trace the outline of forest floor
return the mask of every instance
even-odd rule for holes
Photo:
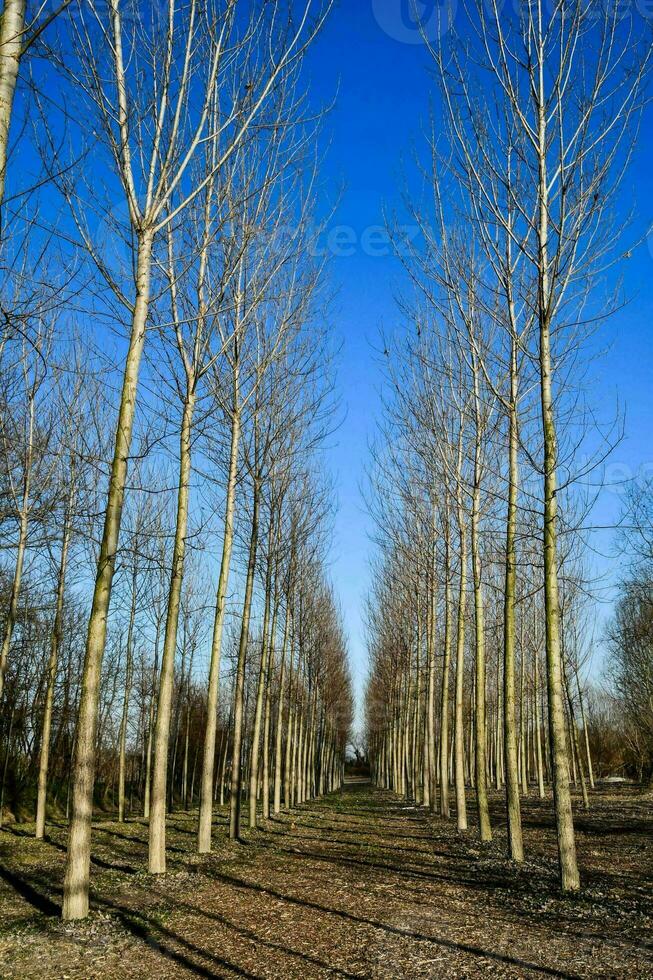
[[[176,813],[168,821],[169,873],[154,880],[146,874],[147,840],[144,821],[94,823],[92,869],[92,914],[84,923],[64,924],[59,919],[65,849],[65,828],[54,825],[46,841],[33,840],[33,824],[12,825],[0,832],[0,978],[43,980],[150,980],[177,977],[317,978],[326,977],[576,977],[653,978],[653,801],[629,788],[594,793],[589,815],[576,810],[577,842],[584,890],[576,897],[566,898],[558,891],[551,803],[530,798],[522,802],[528,862],[518,869],[506,862],[502,797],[492,796],[495,841],[482,847],[475,838],[473,808],[470,801],[470,832],[461,838],[451,825],[367,784],[349,784],[344,791],[303,806],[232,843],[225,839],[226,814],[217,814],[213,855],[201,858],[194,854],[196,814]]]

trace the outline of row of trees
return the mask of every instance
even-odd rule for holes
[[[616,718],[616,724],[606,725],[596,724],[597,734],[606,729],[616,731],[616,738],[607,739],[606,751],[614,753],[623,772],[643,781],[653,779],[653,481],[641,477],[629,490],[621,530],[622,553],[630,559],[620,582],[620,589],[615,611],[606,631],[610,657],[606,668],[612,700],[602,708]]]
[[[35,783],[36,834],[43,836],[50,806],[66,807],[70,822],[63,905],[66,920],[87,915],[93,805],[115,801],[120,821],[131,811],[149,817],[149,871],[166,869],[166,813],[172,805],[199,803],[198,851],[210,852],[213,801],[230,797],[230,837],[239,838],[243,798],[254,827],[260,801],[263,816],[338,785],[352,709],[344,636],[325,570],[332,493],[323,473],[323,446],[334,413],[332,355],[323,313],[322,267],[311,255],[309,232],[320,123],[308,102],[301,64],[329,9],[310,2],[252,6],[234,0],[89,3],[63,3],[50,18],[20,2],[5,4],[0,35],[0,131],[15,133],[15,147],[3,142],[2,307],[0,370],[2,393],[1,521],[3,566],[1,659],[3,790],[26,794]]]
[[[440,112],[419,165],[425,194],[408,205],[421,234],[417,247],[398,238],[398,251],[415,288],[402,304],[408,328],[384,343],[389,383],[384,426],[375,461],[372,502],[377,515],[380,549],[369,613],[372,666],[367,694],[367,726],[376,779],[435,807],[449,817],[449,783],[454,783],[458,830],[467,829],[466,785],[474,786],[480,839],[492,839],[487,787],[505,785],[510,858],[524,860],[520,797],[534,779],[542,796],[548,782],[553,790],[562,889],[574,892],[580,885],[574,839],[570,777],[586,792],[593,779],[582,674],[588,648],[584,527],[593,499],[582,479],[600,465],[618,434],[598,428],[584,397],[584,356],[592,347],[592,332],[615,305],[606,287],[606,271],[619,255],[619,234],[609,219],[631,152],[651,48],[635,45],[627,17],[580,0],[550,4],[526,0],[516,13],[488,3],[473,4],[463,37],[431,45]]]

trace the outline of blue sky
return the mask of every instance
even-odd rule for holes
[[[336,103],[325,121],[325,155],[318,212],[327,212],[334,201],[340,202],[321,241],[330,247],[329,287],[336,291],[329,318],[342,347],[339,368],[339,389],[346,414],[342,425],[330,441],[329,464],[336,478],[339,508],[336,518],[332,562],[332,578],[344,612],[357,691],[361,691],[367,670],[363,617],[364,601],[369,587],[370,525],[361,492],[369,459],[369,444],[381,413],[380,392],[382,378],[378,346],[381,329],[391,330],[401,322],[394,298],[404,285],[400,267],[380,237],[385,211],[400,210],[404,173],[411,182],[413,146],[421,144],[421,128],[428,115],[434,88],[431,61],[409,16],[413,0],[337,0],[319,39],[309,52],[306,75],[314,105]],[[642,464],[653,472],[650,434],[653,430],[651,327],[653,320],[653,235],[633,249],[631,260],[623,264],[624,290],[631,302],[604,330],[600,342],[610,341],[610,353],[592,366],[595,404],[608,415],[618,399],[626,409],[626,438],[613,455],[607,475],[612,481],[635,475]],[[633,237],[653,224],[653,112],[647,112],[634,162],[624,186],[624,200],[637,206]],[[613,553],[613,532],[597,534],[599,569],[612,575],[621,568]],[[617,493],[605,491],[594,516],[597,523],[611,525],[621,509]],[[10,179],[19,183],[29,162],[24,158],[20,168],[10,169]],[[427,17],[435,15],[436,0],[423,3]],[[640,18],[636,22],[650,37],[653,24]],[[447,0],[453,12],[459,0]],[[432,104],[437,124],[437,99]]]
[[[332,573],[348,630],[355,683],[359,692],[367,669],[362,605],[369,585],[370,528],[360,491],[369,457],[368,446],[381,410],[379,396],[382,379],[376,350],[380,328],[392,328],[400,320],[394,297],[402,286],[401,269],[375,237],[375,226],[383,226],[383,209],[399,206],[404,171],[410,176],[411,147],[420,141],[420,128],[428,113],[433,86],[428,56],[410,23],[408,0],[340,0],[308,60],[314,99],[328,101],[337,90],[337,102],[325,125],[331,144],[324,166],[325,193],[344,182],[344,191],[330,227],[345,226],[347,230],[332,231],[331,242],[339,253],[331,261],[330,276],[337,293],[332,312],[333,325],[344,343],[338,380],[348,415],[332,441],[331,462],[337,479],[339,510],[336,520]],[[608,413],[618,400],[626,409],[626,438],[613,455],[607,475],[610,480],[635,475],[642,464],[652,468],[651,434],[653,427],[651,336],[653,320],[653,237],[637,246],[621,270],[628,306],[602,330],[601,345],[610,342],[610,352],[591,366],[596,404]],[[624,186],[624,197],[638,209],[632,234],[641,234],[653,221],[653,126],[650,112],[642,129],[635,161]],[[596,524],[613,524],[621,508],[618,493],[604,492],[594,515]],[[614,533],[602,531],[595,544],[608,557],[596,559],[602,573],[619,568],[612,555]],[[651,34],[652,25],[641,21],[641,29]],[[428,16],[435,4],[424,4]]]

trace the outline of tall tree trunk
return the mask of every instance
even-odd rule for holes
[[[255,828],[257,821],[257,803],[259,783],[259,762],[261,731],[265,688],[268,669],[268,659],[270,647],[272,640],[269,636],[269,627],[270,609],[272,602],[272,580],[274,539],[273,522],[271,518],[268,534],[268,552],[266,562],[265,589],[265,600],[262,633],[261,659],[257,687],[250,760],[249,799],[249,828]],[[276,625],[276,609],[273,618],[273,631]]]
[[[132,591],[126,648],[126,661],[125,684],[119,738],[119,772],[118,795],[118,821],[123,823],[125,814],[125,784],[126,762],[126,742],[129,706],[129,702],[131,690],[133,665],[133,637],[136,611],[137,591],[137,566],[134,565],[132,577]]]
[[[288,713],[286,727],[286,738],[284,772],[284,805],[287,810],[292,806],[292,783],[291,774],[293,751],[294,713],[294,700],[293,691],[294,669],[294,635],[291,643],[289,652],[290,656],[289,665],[290,663],[288,690]]]
[[[74,486],[73,464],[71,462],[71,489],[64,519],[55,605],[55,614],[51,639],[48,669],[46,696],[42,729],[38,781],[35,838],[43,839],[45,832],[47,792],[52,718],[58,659],[62,636],[66,576],[71,527]]]
[[[271,718],[271,691],[273,675],[275,664],[275,644],[279,603],[277,581],[275,577],[275,588],[274,609],[269,646],[268,662],[265,683],[264,721],[263,728],[262,801],[262,815],[264,820],[268,820],[270,815],[270,740]]]
[[[575,672],[575,676],[578,692],[581,715],[581,719],[583,727],[583,734],[588,777],[592,791],[595,787],[594,777],[586,716],[585,712],[583,696],[577,666]]]
[[[4,0],[4,6],[0,19],[0,229],[2,225],[2,206],[4,201],[10,125],[20,63],[24,41],[26,0]]]
[[[449,800],[449,771],[448,762],[449,740],[449,682],[451,651],[451,598],[450,533],[449,516],[448,511],[445,517],[444,537],[445,551],[444,578],[445,594],[444,654],[441,687],[440,708],[440,813],[442,817],[448,819],[450,815]]]
[[[565,670],[564,679],[568,709],[570,728],[570,734],[573,741],[572,751],[574,751],[577,762],[580,783],[584,809],[589,811],[589,798],[586,780],[580,748],[580,743],[579,736],[572,699],[567,676]]]
[[[258,515],[260,490],[258,477],[254,477],[253,508],[246,583],[242,617],[234,698],[234,725],[230,803],[230,818],[229,835],[232,840],[238,840],[240,835],[241,800],[242,788],[242,749],[244,718],[244,698],[246,655],[249,638],[249,630],[258,541]]]
[[[527,747],[527,718],[526,713],[527,709],[525,685],[525,648],[522,640],[521,649],[520,676],[520,724],[519,747],[520,768],[522,787],[523,796],[528,796],[528,770]]]
[[[550,292],[548,244],[549,192],[546,160],[548,145],[547,122],[547,101],[545,95],[543,52],[544,46],[540,35],[539,44],[538,93],[537,97],[539,174],[538,179],[539,210],[538,221],[538,295],[540,395],[543,432],[544,497],[543,506],[544,536],[544,592],[550,747],[561,886],[563,891],[577,891],[580,887],[575,842],[565,727],[560,636],[560,613],[558,585],[557,528],[557,443],[552,388],[551,337],[552,296]]]
[[[230,457],[226,493],[224,530],[221,563],[217,590],[215,615],[213,629],[207,699],[207,715],[202,766],[198,834],[198,853],[209,853],[211,849],[212,799],[214,773],[221,648],[233,544],[235,507],[240,432],[239,387],[237,365],[234,372],[234,389],[231,426]]]
[[[64,884],[63,919],[68,920],[84,918],[88,913],[91,826],[95,761],[95,749],[100,675],[106,640],[107,621],[121,520],[125,485],[135,409],[139,369],[143,350],[150,297],[150,283],[152,252],[152,235],[149,231],[139,236],[136,281],[136,294],[129,347],[126,360],[103,532],[87,636],[74,754],[74,772],[71,802],[72,809]]]
[[[534,671],[533,675],[534,685],[534,716],[536,759],[536,764],[538,780],[538,794],[540,799],[544,799],[545,795],[544,782],[544,766],[543,762],[540,705],[539,676],[539,652],[536,644],[534,648]]]
[[[436,637],[437,597],[435,567],[435,555],[430,564],[430,573],[431,587],[429,599],[430,605],[430,615],[429,628],[430,636],[427,640],[428,660],[428,676],[426,740],[428,744],[426,756],[427,776],[425,782],[429,790],[429,796],[428,805],[434,810],[436,805],[436,744],[435,711],[436,667]],[[433,539],[435,543],[435,519],[432,523]]]
[[[149,820],[150,812],[151,786],[151,770],[156,700],[156,694],[159,664],[159,650],[161,627],[162,623],[161,617],[157,616],[155,633],[154,654],[153,676],[148,715],[148,726],[145,764],[146,768],[143,813],[144,819]]]
[[[475,431],[474,483],[472,496],[471,539],[475,619],[475,775],[480,841],[490,841],[492,836],[487,795],[486,694],[485,617],[479,535],[480,513],[482,432],[481,428],[478,371],[475,354],[472,358],[474,373]]]
[[[283,722],[285,668],[290,626],[290,601],[287,597],[283,644],[280,669],[275,739],[275,761],[273,814],[280,813],[281,805],[282,769],[282,744]]]
[[[23,568],[27,541],[34,445],[35,409],[35,397],[33,391],[29,398],[28,420],[22,495],[19,516],[19,528],[16,559],[6,619],[2,645],[0,652],[0,701],[4,690],[4,681],[14,629],[17,618]]]
[[[511,859],[521,863],[524,858],[518,771],[515,695],[516,603],[516,539],[519,472],[518,464],[517,367],[516,339],[513,332],[511,339],[511,355],[508,450],[508,499],[506,521],[506,546],[504,600],[503,688],[505,784],[508,828],[508,848]]]
[[[184,567],[191,469],[191,451],[192,421],[195,403],[195,391],[189,378],[180,431],[179,470],[176,523],[161,669],[155,729],[149,828],[149,872],[155,874],[164,873],[166,869],[165,839],[166,800],[169,740],[174,672],[174,665]]]
[[[431,771],[431,766],[429,740],[429,716],[428,707],[431,695],[431,685],[432,681],[430,667],[430,646],[428,638],[428,596],[427,599],[427,635],[426,650],[427,684],[426,698],[427,702],[427,709],[424,714],[424,722],[422,735],[423,739],[422,795],[422,804],[426,807],[430,807],[432,786],[430,777]],[[421,604],[419,600],[419,592],[418,589],[415,596],[416,604],[416,637],[418,656],[423,644],[423,630],[421,610]]]
[[[467,830],[467,821],[465,792],[464,727],[464,664],[466,597],[467,563],[467,535],[463,510],[460,500],[458,506],[459,542],[460,554],[459,594],[458,599],[455,691],[455,779],[457,814],[457,827],[460,832]]]

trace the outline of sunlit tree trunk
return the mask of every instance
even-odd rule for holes
[[[284,693],[285,670],[290,631],[290,599],[287,598],[283,643],[280,668],[275,739],[275,761],[273,814],[281,812],[282,765],[282,745],[283,727]]]
[[[474,480],[472,498],[471,537],[475,622],[475,774],[480,840],[487,841],[492,839],[487,793],[486,692],[485,615],[479,535],[480,513],[482,436],[477,356],[472,353],[475,414],[475,435]]]
[[[180,604],[183,581],[188,515],[191,469],[192,421],[196,397],[194,387],[189,379],[184,405],[180,433],[179,464],[179,480],[175,534],[160,677],[154,738],[149,834],[149,872],[157,874],[166,871],[165,830],[168,759],[174,668]]]
[[[234,717],[230,806],[230,818],[229,835],[232,840],[238,840],[240,836],[240,827],[242,784],[242,745],[243,739],[246,654],[249,640],[249,629],[258,542],[258,519],[260,488],[258,478],[254,477],[253,506],[248,561],[242,617],[234,697]]]
[[[271,723],[271,703],[273,674],[275,667],[275,658],[277,622],[279,607],[278,582],[278,568],[275,578],[274,610],[269,643],[268,665],[266,670],[263,736],[262,787],[262,815],[264,820],[269,819],[270,813],[270,745]]]
[[[136,293],[129,347],[126,359],[103,531],[88,629],[74,751],[74,772],[71,796],[71,817],[64,888],[63,915],[64,920],[84,918],[88,913],[91,825],[95,760],[95,747],[100,675],[106,640],[107,621],[120,527],[137,392],[138,377],[144,342],[150,295],[152,235],[148,232],[141,234],[138,246]]]
[[[157,616],[155,632],[153,673],[152,686],[150,697],[148,713],[148,726],[145,764],[146,768],[143,811],[144,819],[149,820],[150,810],[151,784],[151,769],[154,729],[159,663],[159,650],[161,627],[161,618]]]
[[[445,551],[444,574],[444,611],[445,615],[444,632],[444,652],[441,687],[440,708],[440,813],[442,817],[448,819],[450,815],[449,800],[449,769],[448,762],[449,740],[449,682],[451,651],[451,605],[450,526],[448,508],[444,524],[444,541]]]
[[[576,853],[565,728],[560,633],[560,610],[558,588],[557,522],[557,442],[552,389],[551,334],[552,297],[550,293],[548,240],[549,232],[549,180],[547,170],[548,137],[547,128],[547,100],[545,94],[545,67],[540,24],[538,78],[537,82],[538,187],[539,207],[537,231],[538,249],[539,380],[543,438],[544,500],[544,590],[547,678],[551,759],[561,883],[563,891],[575,891],[581,888]]]
[[[221,648],[233,545],[235,506],[237,483],[240,434],[240,405],[238,355],[236,350],[234,365],[230,452],[225,504],[225,514],[222,553],[216,600],[216,605],[213,629],[207,700],[207,718],[204,739],[198,834],[198,853],[209,853],[211,849],[212,799],[214,773]]]
[[[467,572],[467,534],[464,511],[462,506],[460,485],[458,486],[457,519],[458,520],[460,561],[457,621],[455,696],[455,739],[454,760],[457,815],[457,827],[460,832],[467,830],[467,820],[465,790],[464,711],[464,663]]]
[[[4,200],[10,125],[20,62],[24,41],[26,0],[4,0],[3,12],[0,16],[0,216]]]
[[[67,564],[71,530],[72,510],[74,495],[74,463],[71,462],[71,487],[64,516],[60,559],[58,572],[54,622],[50,644],[50,654],[48,666],[47,684],[41,740],[37,796],[36,823],[35,835],[37,839],[43,839],[45,832],[47,792],[52,718],[58,659],[62,636]]]
[[[573,741],[573,749],[577,762],[579,779],[580,783],[584,809],[589,810],[589,798],[586,779],[580,747],[580,742],[576,718],[567,676],[565,671],[564,679],[570,726],[570,734]]]
[[[544,768],[542,748],[541,716],[540,711],[539,670],[539,652],[536,645],[534,648],[534,670],[533,674],[534,688],[534,714],[536,763],[538,782],[538,795],[541,800],[545,797],[544,778]]]
[[[504,756],[509,855],[514,861],[521,862],[524,858],[518,774],[515,695],[516,601],[517,560],[516,543],[519,472],[518,454],[519,446],[518,419],[518,357],[512,282],[508,276],[508,303],[511,327],[510,372],[510,393],[508,403],[508,495],[506,519],[506,546],[504,592],[503,683]],[[511,243],[508,235],[507,254],[507,267],[511,268]]]
[[[579,677],[578,670],[576,667],[575,676],[579,699],[579,704],[581,715],[581,719],[583,727],[583,734],[588,778],[591,789],[595,788],[593,768],[590,748],[589,735],[582,691]]]
[[[125,816],[125,785],[126,763],[126,747],[128,719],[133,667],[133,642],[137,597],[137,565],[135,561],[132,576],[132,590],[129,621],[126,645],[126,661],[124,695],[119,736],[119,770],[118,793],[118,821],[123,823]]]
[[[287,810],[292,806],[292,781],[291,774],[293,747],[294,715],[294,694],[293,690],[294,670],[294,629],[289,651],[289,671],[288,694],[288,712],[286,724],[286,736],[284,770],[284,805]]]
[[[268,670],[268,662],[271,640],[269,634],[270,609],[272,602],[273,542],[274,532],[273,523],[271,519],[268,534],[268,551],[266,562],[264,615],[263,619],[261,657],[257,687],[250,761],[249,800],[249,824],[250,828],[256,827],[257,817],[257,803],[259,783],[259,763],[261,732],[265,687]]]

